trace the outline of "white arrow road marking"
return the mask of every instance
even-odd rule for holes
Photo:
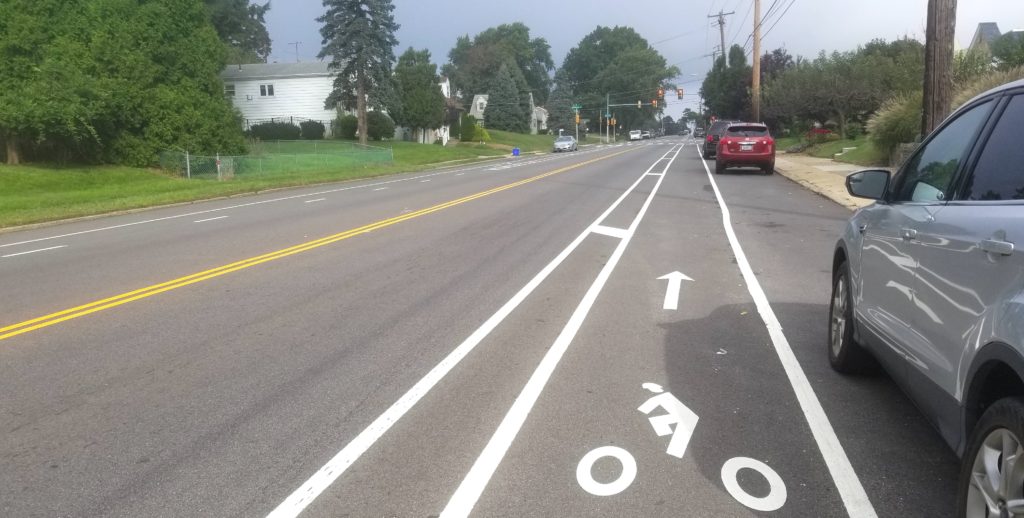
[[[681,284],[683,280],[689,281],[693,281],[693,279],[680,272],[676,271],[658,278],[658,280],[669,280],[663,304],[663,309],[670,310],[677,310],[680,293]]]

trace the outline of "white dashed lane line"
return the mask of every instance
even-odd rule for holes
[[[57,246],[40,249],[10,254],[0,256],[0,258],[8,258],[20,256],[30,254],[47,251],[59,249],[68,247],[66,245]]]

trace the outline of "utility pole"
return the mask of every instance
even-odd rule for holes
[[[716,15],[711,15],[707,18],[718,18],[717,22],[720,30],[721,48],[723,56],[727,56],[725,49],[725,34],[724,30],[725,24],[725,16],[732,15],[736,13],[734,12],[725,13],[721,11]]]
[[[950,112],[953,94],[953,80],[952,76],[956,14],[956,0],[928,0],[927,16],[924,83],[923,98],[922,136],[926,136],[939,125]]]
[[[761,49],[761,5],[760,0],[754,0],[753,60],[752,95],[752,113],[754,122],[760,122],[760,115],[761,93],[760,87]]]
[[[295,47],[296,62],[300,62],[299,55],[299,46],[303,43],[301,42],[292,42],[287,44]]]

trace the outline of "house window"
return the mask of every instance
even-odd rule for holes
[[[235,84],[224,84],[224,94],[226,98],[232,98],[236,96]]]
[[[485,104],[483,101],[479,101],[478,104],[478,111],[483,112],[485,109]]]
[[[270,97],[274,96],[274,84],[264,84],[260,86],[260,93],[261,97]]]

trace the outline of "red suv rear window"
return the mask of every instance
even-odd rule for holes
[[[757,137],[765,137],[769,135],[768,129],[763,126],[732,126],[727,129],[727,135],[730,136]]]

